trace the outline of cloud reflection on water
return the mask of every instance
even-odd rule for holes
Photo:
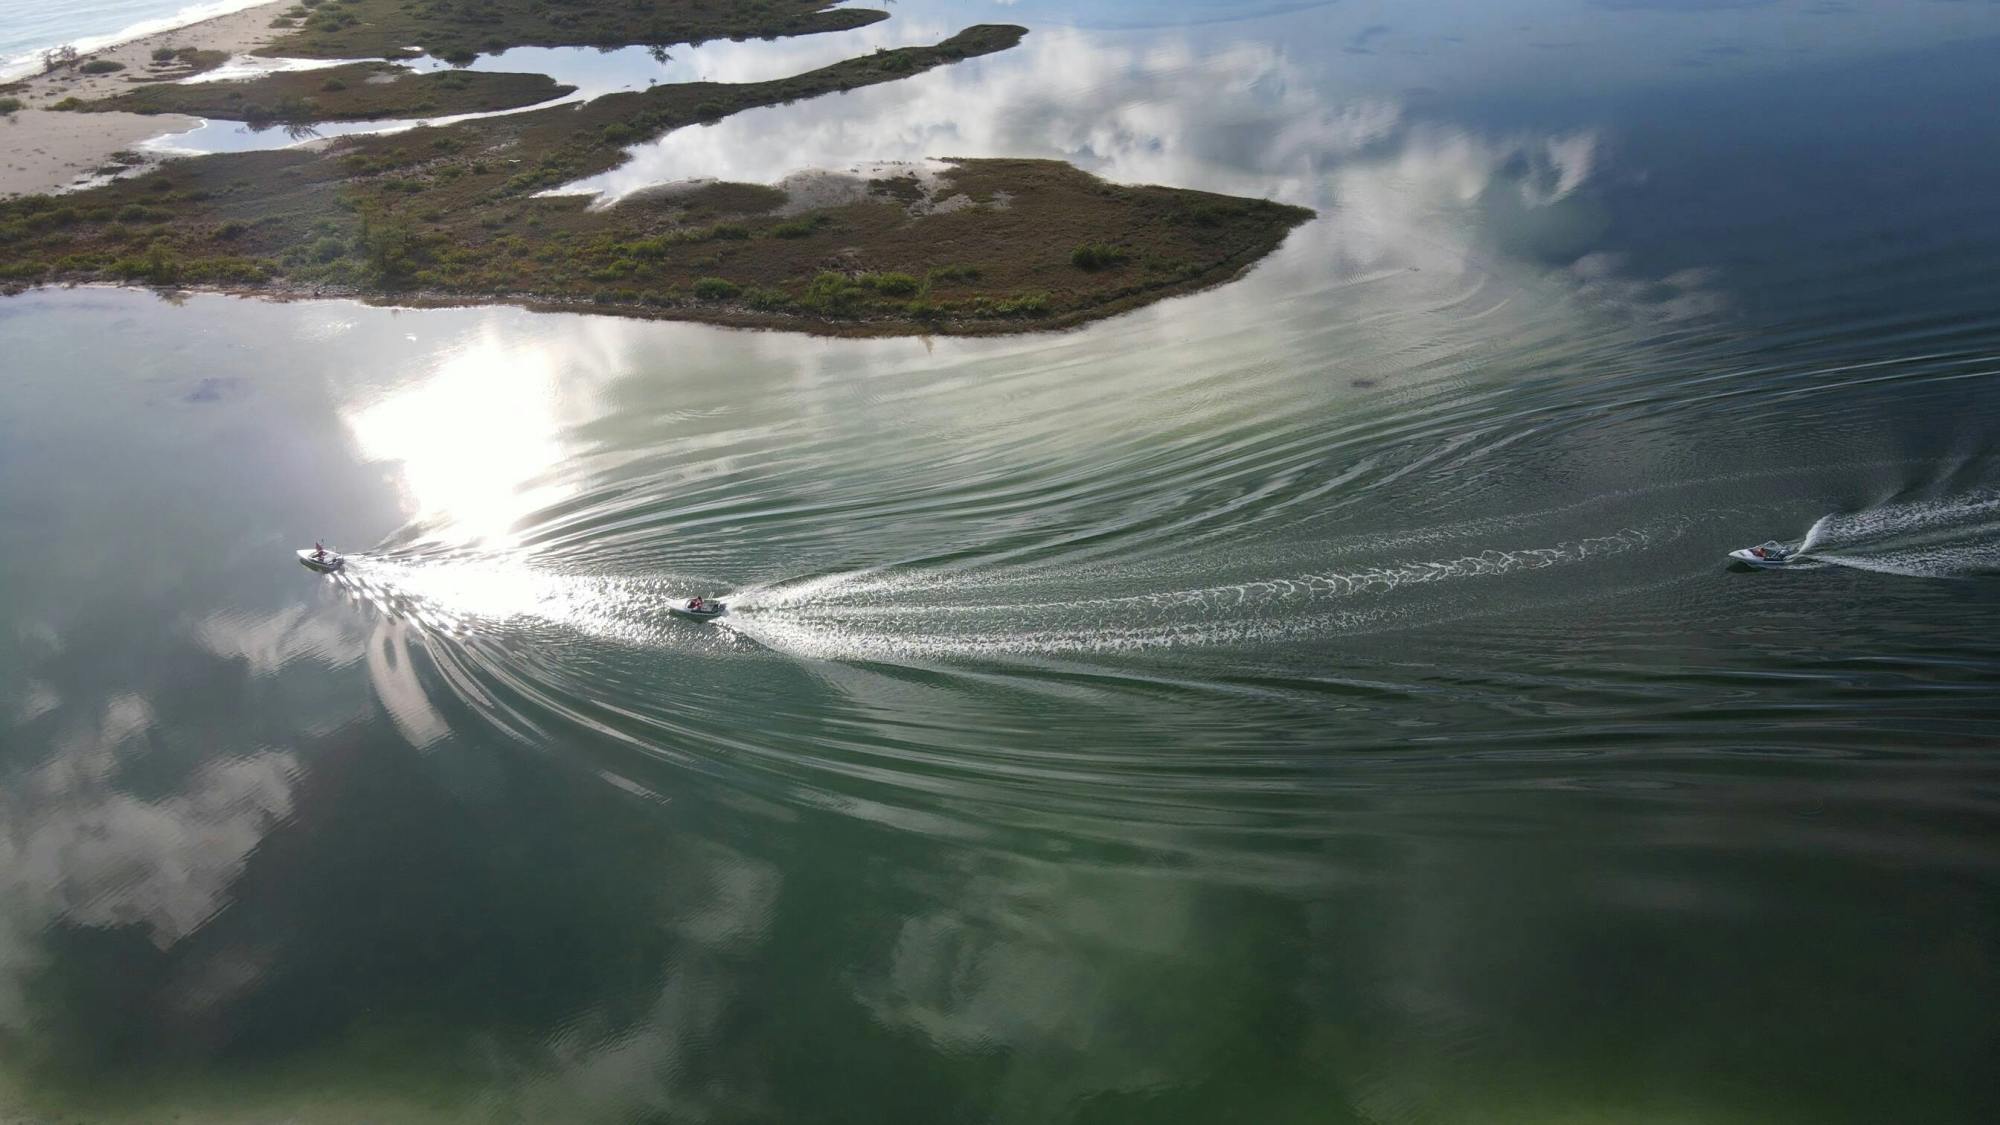
[[[520,47],[482,56],[463,68],[427,55],[398,64],[414,75],[454,70],[545,75],[558,84],[575,87],[575,92],[525,108],[406,119],[315,123],[312,136],[289,135],[283,128],[254,126],[221,118],[205,120],[192,129],[151,138],[142,147],[171,154],[201,154],[282,149],[320,138],[400,132],[423,124],[437,125],[501,116],[663,84],[695,82],[750,83],[780,79],[882,49],[938,42],[958,29],[936,19],[898,18],[847,31],[759,41],[721,41],[672,47],[663,54],[643,45],[609,49],[585,47]],[[264,59],[240,55],[216,71],[193,76],[185,83],[247,80],[282,71],[343,65],[357,60]]]
[[[1381,95],[1331,96],[1278,46],[1250,41],[1207,43],[1182,34],[1139,43],[1062,27],[1034,33],[1013,51],[936,70],[898,83],[744,112],[712,125],[679,129],[633,151],[633,159],[618,169],[558,189],[617,199],[653,185],[703,179],[775,184],[804,170],[860,173],[876,163],[955,157],[1038,157],[1064,160],[1116,182],[1164,184],[1303,204],[1321,211],[1321,220],[1293,234],[1282,256],[1296,258],[1300,243],[1349,267],[1443,269],[1453,274],[1518,274],[1494,261],[1502,235],[1537,256],[1542,238],[1570,259],[1590,249],[1575,234],[1591,225],[1569,215],[1604,163],[1600,137],[1591,129],[1483,133],[1414,112],[1399,99]]]
[[[290,752],[265,748],[243,756],[217,757],[195,770],[183,788],[151,800],[121,789],[116,775],[126,764],[147,754],[159,721],[148,698],[125,692],[107,699],[96,716],[59,740],[51,757],[35,770],[10,780],[8,793],[0,794],[0,975],[0,1028],[25,1029],[34,1023],[22,988],[26,976],[45,960],[41,932],[53,923],[105,928],[139,926],[158,949],[167,950],[202,927],[226,902],[228,890],[270,828],[290,816],[299,762]]]

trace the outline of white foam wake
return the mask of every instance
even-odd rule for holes
[[[352,556],[337,581],[349,594],[432,634],[508,639],[588,637],[648,648],[680,648],[732,637],[746,638],[774,651],[817,659],[881,660],[1075,655],[1302,640],[1415,625],[1461,610],[1445,591],[1463,580],[1491,580],[1595,561],[1646,547],[1656,536],[1628,528],[1544,547],[1501,549],[1243,582],[1091,597],[1091,579],[1080,584],[1045,573],[861,570],[717,595],[730,602],[731,614],[705,627],[676,620],[669,611],[702,581],[667,575],[589,575],[548,570],[520,558],[405,558]],[[1133,575],[1119,575],[1120,585],[1130,590]]]
[[[1852,513],[1830,513],[1814,523],[1799,550],[1820,561],[1857,569],[1919,577],[1962,577],[2000,572],[2000,494],[1976,493],[1947,499],[1885,505]]]
[[[1345,603],[1471,579],[1490,579],[1600,559],[1644,547],[1653,538],[1639,529],[1622,529],[1614,533],[1540,548],[1493,550],[1447,558],[1211,586],[1102,597],[1035,597],[1035,580],[873,572],[820,577],[798,584],[738,594],[725,627],[776,650],[819,659],[870,659],[1059,655],[1210,646],[1320,637],[1421,622],[1447,610],[1441,598],[1413,604],[1404,599],[1349,608]],[[974,592],[986,596],[977,601],[948,600]]]

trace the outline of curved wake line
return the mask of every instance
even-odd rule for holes
[[[778,651],[818,659],[868,659],[1056,655],[1199,647],[1316,638],[1400,624],[1421,624],[1427,618],[1410,606],[1356,610],[1322,610],[1323,603],[1449,582],[1520,574],[1622,554],[1653,543],[1653,536],[1634,528],[1544,548],[1488,551],[1455,558],[1158,593],[1045,601],[933,605],[866,604],[858,599],[901,596],[953,586],[930,575],[912,575],[906,582],[870,574],[843,581],[838,575],[811,580],[804,595],[790,589],[742,595],[743,613],[723,620],[722,626]]]
[[[818,659],[894,659],[1108,653],[1309,639],[1423,623],[1444,606],[1405,602],[1387,607],[1336,609],[1334,603],[1442,587],[1460,580],[1522,575],[1623,554],[1653,544],[1659,533],[1624,527],[1610,534],[1533,548],[1494,549],[1447,558],[1147,593],[1043,599],[1032,596],[1052,579],[1040,574],[861,571],[723,594],[733,611],[709,628],[676,620],[669,611],[700,581],[664,576],[597,576],[542,570],[511,560],[423,559],[353,556],[337,582],[348,594],[434,635],[562,642],[583,636],[655,650],[708,643],[720,637],[740,637],[782,653]],[[1004,600],[950,601],[981,593],[1002,593]],[[1677,520],[1665,534],[1677,534],[1685,525]]]
[[[1854,513],[1831,513],[1814,522],[1798,551],[1816,561],[1862,570],[1915,577],[1951,578],[2000,573],[2000,494],[1976,493],[1947,499],[1887,505]]]
[[[1487,551],[1445,560],[1421,561],[1335,573],[1306,575],[1208,587],[1109,597],[968,604],[871,606],[854,604],[855,598],[880,595],[892,597],[937,590],[960,590],[999,583],[915,575],[904,578],[813,579],[802,593],[791,587],[747,591],[737,597],[749,613],[783,612],[806,618],[819,613],[858,616],[960,615],[1014,613],[1062,613],[1130,607],[1235,609],[1292,601],[1385,594],[1405,586],[1427,585],[1456,579],[1492,577],[1623,553],[1652,542],[1650,534],[1629,527],[1614,533],[1544,548]]]

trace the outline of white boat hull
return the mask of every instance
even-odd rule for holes
[[[1758,568],[1778,568],[1788,565],[1795,556],[1788,555],[1780,558],[1767,558],[1756,555],[1750,547],[1729,552],[1729,557],[1733,560]]]
[[[708,620],[722,616],[727,613],[727,605],[723,603],[712,603],[699,610],[689,608],[684,605],[677,605],[670,607],[670,612],[675,615],[694,620]]]
[[[320,573],[333,573],[341,570],[345,562],[344,557],[329,551],[324,558],[316,557],[312,549],[299,549],[295,553],[303,566]]]

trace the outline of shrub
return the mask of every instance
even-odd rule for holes
[[[457,66],[468,65],[477,59],[477,52],[464,45],[454,45],[442,49],[437,53],[437,57],[450,64]]]
[[[694,282],[693,291],[696,297],[706,300],[722,300],[737,296],[741,292],[740,287],[724,279],[712,277],[703,277]]]
[[[798,219],[778,224],[771,228],[769,233],[774,237],[783,238],[801,238],[808,237],[831,221],[825,216],[820,215],[807,219]]]
[[[104,59],[94,59],[84,63],[78,68],[82,73],[91,74],[104,74],[124,70],[124,64]]]
[[[743,292],[743,301],[752,308],[762,310],[772,310],[784,308],[792,303],[788,294],[781,290],[773,289],[749,288]]]
[[[81,109],[84,104],[81,99],[73,96],[62,98],[48,108],[58,111],[72,111]]]
[[[963,265],[949,265],[929,271],[928,278],[933,283],[941,281],[952,282],[977,280],[981,275],[980,268]]]
[[[885,296],[912,296],[918,293],[922,287],[918,279],[906,273],[891,272],[864,275],[860,280],[861,284]]]
[[[710,229],[708,236],[715,239],[730,240],[741,240],[750,238],[750,231],[744,226],[732,224],[718,224]]]
[[[824,271],[815,276],[800,299],[800,303],[811,310],[828,315],[851,315],[867,292],[841,273]]]
[[[143,256],[118,259],[111,267],[115,274],[127,280],[141,280],[161,284],[170,284],[178,278],[180,271],[180,263],[167,249],[156,243],[148,248]]]
[[[11,114],[17,111],[22,107],[22,103],[18,98],[10,96],[0,96],[0,114]]]
[[[870,62],[873,68],[899,74],[907,73],[916,67],[916,60],[908,53],[900,51],[892,52],[884,48],[878,48]]]
[[[1004,316],[1024,315],[1029,316],[1043,315],[1049,310],[1050,298],[1049,293],[1037,291],[1021,294],[1011,299],[999,302],[995,307],[995,311]]]
[[[347,87],[346,83],[342,80],[338,78],[328,78],[321,85],[321,90],[327,92],[337,92],[344,91]]]
[[[1121,248],[1104,244],[1088,243],[1077,246],[1070,257],[1073,266],[1088,271],[1094,271],[1124,262],[1129,257],[1129,253]]]
[[[174,61],[177,56],[176,48],[164,47],[155,48],[151,53],[151,57],[155,62],[166,63]]]
[[[421,247],[419,240],[407,223],[397,219],[373,219],[364,216],[362,240],[368,264],[379,279],[390,280],[405,278],[415,271]]]
[[[238,220],[230,220],[224,222],[217,227],[215,237],[222,240],[232,240],[241,236],[249,228],[245,222]]]
[[[265,280],[274,272],[266,262],[238,257],[209,257],[189,260],[181,266],[180,275],[182,279],[195,282],[219,283],[240,282],[256,282]]]

